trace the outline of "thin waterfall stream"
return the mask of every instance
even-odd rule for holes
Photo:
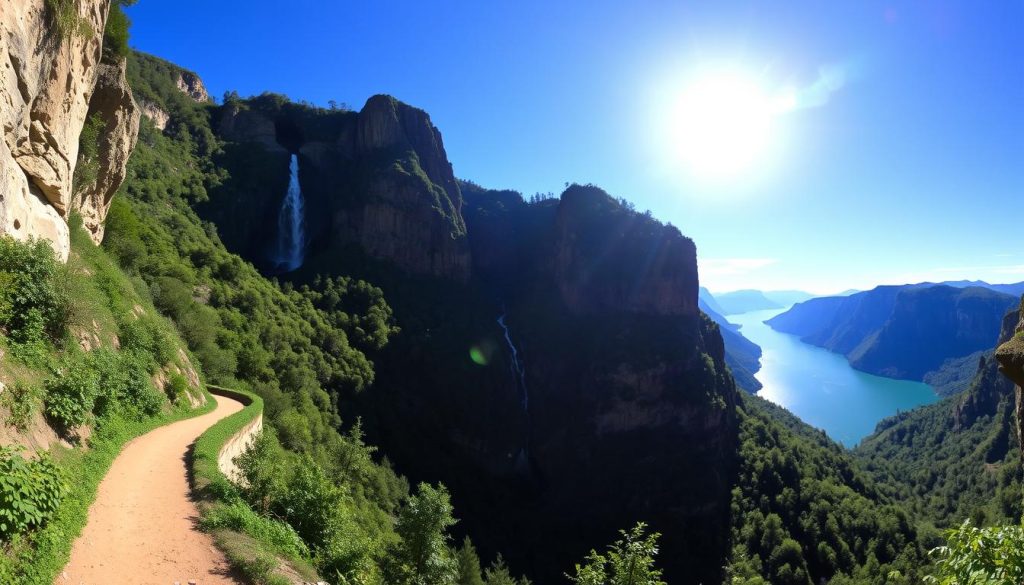
[[[286,272],[294,271],[301,266],[304,260],[305,248],[305,232],[304,201],[299,182],[299,162],[296,154],[292,154],[289,166],[290,176],[287,192],[282,202],[278,218],[278,239],[276,249],[276,261],[280,269]]]
[[[529,394],[526,379],[526,371],[518,349],[513,342],[510,329],[506,322],[507,312],[503,310],[502,314],[498,317],[497,322],[503,331],[505,340],[510,350],[511,364],[510,368],[516,385],[521,394],[521,406],[526,422],[526,438],[523,447],[517,457],[517,466],[524,468],[528,465],[530,436],[531,432],[531,422],[529,410]]]

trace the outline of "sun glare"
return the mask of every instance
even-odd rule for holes
[[[675,106],[675,121],[672,130],[678,154],[691,171],[697,175],[714,177],[733,176],[748,170],[761,160],[771,145],[774,119],[780,114],[795,108],[797,99],[795,91],[789,90],[770,95],[752,79],[739,73],[730,72],[701,75],[687,85]]]

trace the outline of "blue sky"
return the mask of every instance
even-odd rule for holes
[[[428,111],[441,131],[457,175],[491,187],[533,192],[560,192],[566,182],[594,183],[677,226],[698,243],[702,283],[713,290],[801,288],[821,293],[888,283],[969,278],[1003,282],[1024,280],[1024,235],[1020,212],[1024,189],[1024,2],[811,2],[623,2],[457,1],[289,2],[252,1],[143,0],[131,9],[133,46],[198,71],[214,96],[232,89],[248,95],[270,90],[323,105],[332,99],[358,108],[374,93],[388,93]],[[772,118],[764,148],[749,167],[724,177],[706,177],[679,159],[686,134],[675,122],[687,85],[708,71],[738,71],[769,96],[788,89],[806,98],[803,105]]]

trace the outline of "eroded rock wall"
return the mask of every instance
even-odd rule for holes
[[[1017,437],[1024,437],[1024,398],[1022,388],[1024,384],[1024,297],[1018,313],[1018,320],[1011,332],[1005,322],[1001,339],[1002,343],[996,350],[996,358],[1000,365],[999,370],[1016,385],[1015,390],[1016,405],[1015,410]],[[1024,439],[1021,444],[1024,451]]]
[[[44,0],[20,0],[5,3],[0,13],[0,118],[4,136],[0,149],[0,234],[9,234],[18,239],[41,238],[51,242],[59,258],[66,260],[70,245],[66,221],[70,212],[78,209],[93,225],[93,238],[102,238],[101,225],[111,194],[119,187],[138,126],[138,112],[124,79],[124,63],[102,64],[102,41],[110,0],[81,0],[74,3],[69,25],[57,26],[58,17]],[[90,112],[101,115],[108,134],[102,137],[106,148],[101,147],[95,189],[84,188],[75,193],[74,176],[79,157],[79,138]],[[95,94],[103,96],[102,103],[92,104]]]

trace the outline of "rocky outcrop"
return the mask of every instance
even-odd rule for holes
[[[142,116],[150,120],[156,128],[162,131],[165,129],[170,119],[169,113],[154,103],[143,100],[139,100],[138,104],[140,108]]]
[[[140,120],[140,111],[135,102],[125,77],[126,62],[122,60],[116,64],[101,63],[93,96],[90,101],[89,116],[98,116],[102,123],[96,146],[95,161],[80,160],[79,164],[95,166],[95,179],[83,184],[76,185],[74,208],[81,214],[84,226],[95,243],[99,244],[103,240],[104,223],[112,198],[126,176],[128,159],[136,145]]]
[[[361,112],[319,110],[288,102],[285,97],[265,94],[249,100],[229,103],[220,110],[217,133],[236,154],[235,160],[247,159],[246,168],[227,169],[235,177],[213,194],[207,217],[220,225],[237,222],[237,207],[246,204],[251,219],[241,227],[227,227],[222,234],[229,245],[250,257],[268,253],[260,248],[267,232],[276,229],[276,214],[284,191],[277,178],[287,178],[287,153],[299,154],[299,178],[306,204],[307,233],[310,238],[308,260],[313,262],[318,253],[355,244],[373,258],[389,261],[408,273],[444,277],[466,282],[470,273],[469,247],[462,212],[463,199],[440,135],[425,112],[385,95],[371,97]],[[248,185],[246,179],[266,170],[252,169],[252,160],[274,165],[277,175],[261,182],[266,187]],[[252,152],[252,145],[260,145],[262,153]]]
[[[469,250],[464,221],[461,212],[463,200],[439,132],[425,112],[402,103],[390,96],[378,95],[370,98],[356,119],[354,128],[342,132],[338,141],[339,148],[360,162],[364,172],[364,189],[357,195],[365,204],[353,207],[341,207],[335,215],[334,225],[343,238],[348,234],[372,256],[390,260],[409,272],[448,277],[463,281],[469,277]],[[376,164],[382,153],[392,153],[384,164]]]
[[[286,153],[287,151],[277,140],[275,123],[271,117],[262,112],[252,110],[241,104],[229,104],[222,109],[217,129],[218,135],[225,140],[233,142],[258,144],[269,152]]]
[[[428,114],[423,110],[409,106],[388,95],[375,95],[368,100],[359,115],[355,141],[356,152],[369,153],[381,149],[411,150],[415,154],[422,169],[433,184],[439,186],[448,196],[456,226],[465,229],[461,214],[462,196],[446,153],[439,130],[433,125]]]
[[[618,310],[666,315],[695,316],[698,310],[698,281],[695,244],[672,226],[666,226],[647,216],[629,210],[598,188],[575,185],[562,194],[554,229],[553,269],[557,286],[567,307],[577,313]]]
[[[200,77],[193,72],[181,70],[176,81],[178,88],[196,102],[204,103],[212,101]]]
[[[464,515],[465,528],[486,556],[501,550],[511,564],[541,582],[557,582],[575,559],[583,558],[594,543],[611,539],[618,529],[642,519],[663,535],[661,557],[667,582],[718,582],[728,547],[729,499],[737,442],[736,388],[726,366],[724,345],[717,326],[697,312],[698,281],[693,243],[678,232],[592,187],[573,186],[558,199],[537,199],[527,204],[517,192],[487,190],[463,182],[464,209],[473,262],[472,288],[414,289],[415,298],[385,288],[396,315],[417,314],[375,362],[379,392],[368,393],[367,430],[409,478],[445,482]],[[531,548],[515,544],[524,533],[534,535]]]
[[[1022,298],[1021,308],[1018,312],[1019,317],[1015,325],[1004,323],[1003,333],[1001,337],[1002,344],[997,348],[995,356],[999,364],[999,370],[1016,385],[1015,391],[1016,405],[1015,410],[1017,437],[1024,437],[1024,398],[1022,388],[1024,384],[1024,298]],[[1022,450],[1024,450],[1024,440],[1021,440]]]
[[[27,0],[6,4],[0,15],[0,117],[3,129],[3,143],[0,147],[0,234],[9,234],[18,239],[42,238],[50,241],[59,257],[65,260],[69,252],[68,214],[75,209],[85,210],[101,222],[106,209],[89,209],[89,205],[108,198],[105,192],[95,197],[85,193],[82,205],[77,205],[73,182],[79,151],[79,137],[91,108],[91,102],[101,71],[102,37],[110,0],[83,0],[74,3],[73,23],[62,30],[57,24],[57,15],[45,0]],[[115,169],[105,173],[105,191],[115,187],[124,171]],[[118,150],[114,143],[125,144],[124,140],[113,139],[111,146]]]

